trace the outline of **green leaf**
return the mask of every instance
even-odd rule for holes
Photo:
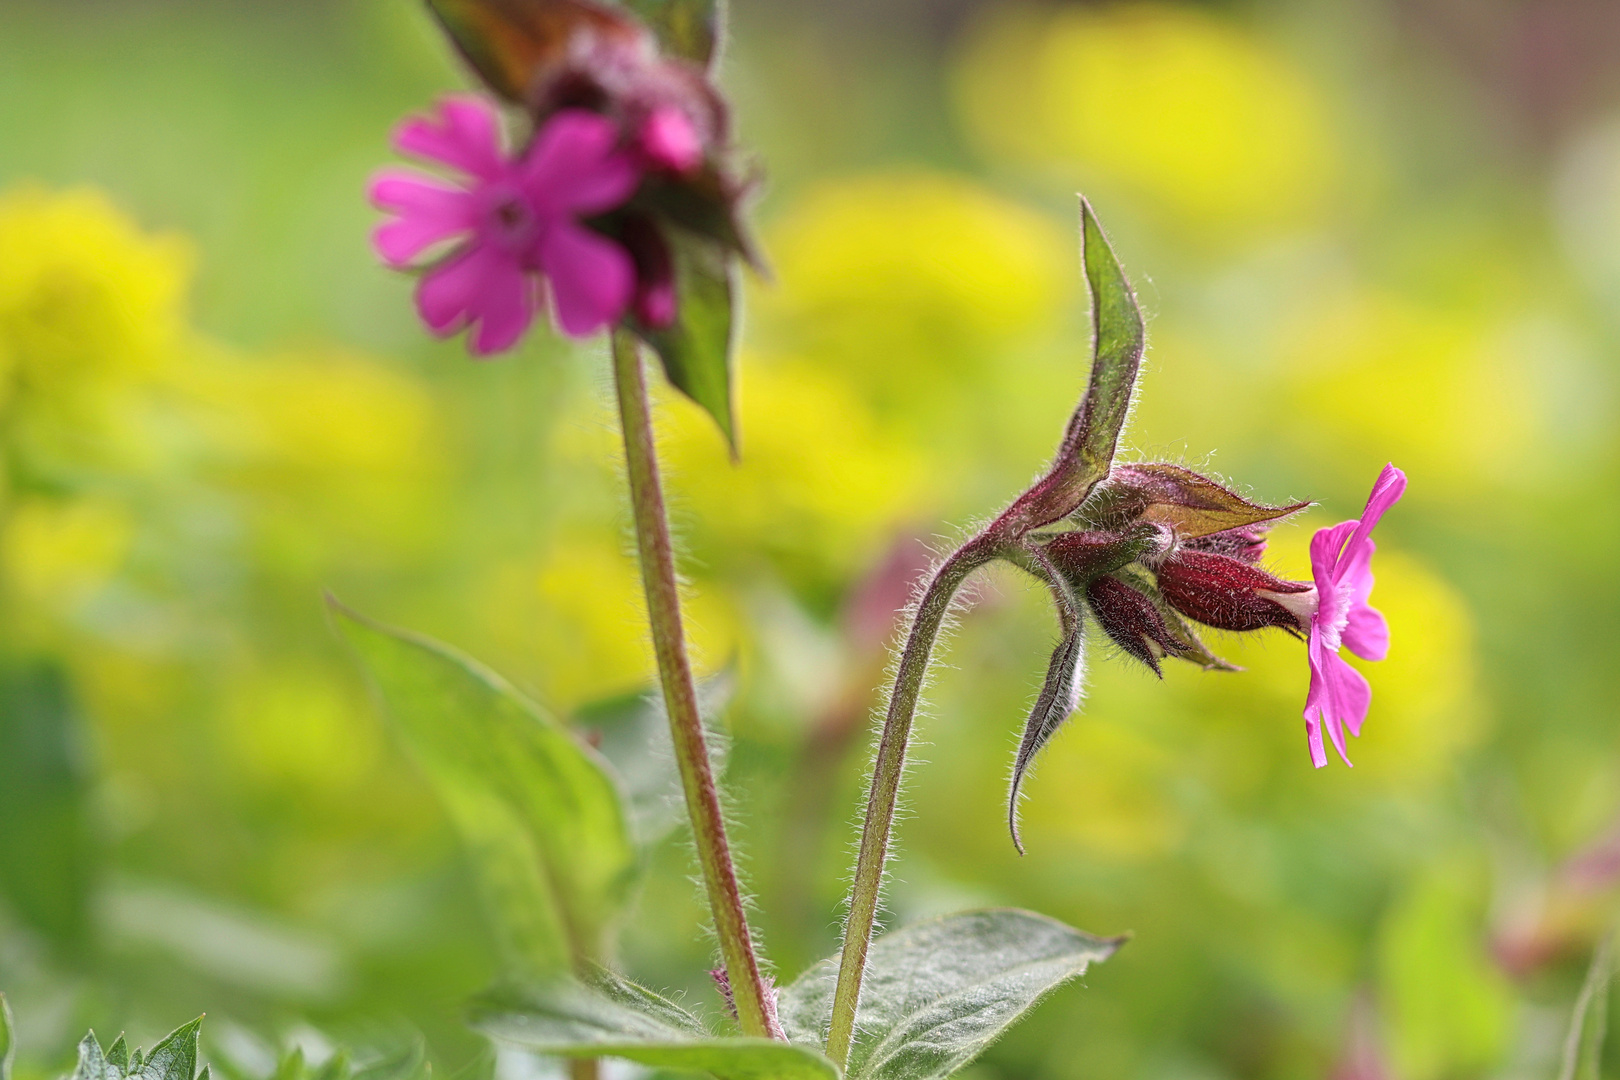
[[[366,620],[332,600],[331,608],[371,674],[389,716],[421,769],[430,779],[471,851],[509,958],[519,971],[534,974],[569,969],[604,954],[607,933],[623,908],[636,871],[636,853],[619,793],[605,763],[567,730],[487,668],[440,643]]]
[[[732,404],[731,378],[734,288],[731,257],[720,247],[673,228],[668,235],[674,263],[677,298],[677,317],[673,326],[660,330],[638,327],[638,332],[658,354],[669,382],[709,413],[719,426],[734,455],[737,447]]]
[[[1145,328],[1135,295],[1089,203],[1082,197],[1082,258],[1092,300],[1093,360],[1087,391],[1068,423],[1056,458],[1045,476],[1029,490],[998,521],[1017,532],[1043,527],[1068,516],[1081,506],[1098,482],[1108,475],[1126,418],[1145,345]]]
[[[484,996],[473,1003],[472,1026],[493,1038],[544,1054],[567,1057],[619,1057],[650,1066],[709,1072],[722,1080],[838,1080],[838,1070],[819,1051],[762,1038],[729,1038],[712,1035],[695,1017],[661,996],[600,969],[586,982],[570,978],[553,979],[522,988],[504,989]]]
[[[721,10],[716,0],[624,0],[625,6],[639,16],[654,32],[665,50],[706,67],[712,63],[720,30]]]
[[[1088,472],[1099,478],[1108,472],[1130,407],[1131,397],[1145,345],[1145,328],[1135,295],[1088,201],[1081,199],[1083,264],[1091,295],[1094,342],[1092,371],[1087,393],[1081,407],[1076,449]]]
[[[856,1036],[847,1071],[850,1080],[932,1080],[947,1077],[971,1061],[1051,990],[1084,973],[1089,963],[1107,960],[1125,939],[1099,939],[1035,913],[1008,908],[955,914],[909,926],[879,938],[871,948],[856,1019]],[[829,1022],[838,963],[837,956],[820,962],[780,993],[779,1014],[790,1040],[819,1046]]]
[[[13,1032],[13,1020],[8,1001],[4,993],[0,991],[0,1080],[10,1080],[12,1066],[15,1055],[15,1046]]]
[[[105,1054],[93,1032],[88,1032],[79,1045],[78,1063],[70,1080],[195,1080],[207,1080],[207,1069],[197,1078],[198,1037],[202,1020],[200,1016],[167,1035],[144,1059],[139,1049],[130,1052],[121,1034]]]
[[[606,6],[574,0],[428,0],[428,5],[463,56],[494,93],[518,104],[525,104],[540,69],[563,58],[574,35],[582,30],[600,38],[616,38],[630,43],[645,37],[641,27]]]
[[[139,1067],[138,1073],[131,1074],[145,1080],[192,1080],[197,1073],[198,1039],[202,1018],[200,1016],[171,1033],[155,1046]]]

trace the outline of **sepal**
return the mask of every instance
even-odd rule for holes
[[[1092,580],[1086,590],[1087,603],[1100,625],[1114,643],[1128,654],[1144,663],[1162,678],[1160,659],[1166,655],[1181,655],[1186,649],[1171,633],[1158,605],[1143,592],[1112,575],[1102,575]]]
[[[1135,522],[1157,523],[1172,529],[1179,540],[1189,540],[1272,523],[1310,505],[1306,501],[1274,507],[1252,502],[1218,482],[1176,465],[1165,463],[1117,465],[1076,514],[1083,522],[1103,528],[1120,528]]]
[[[1279,598],[1302,596],[1313,591],[1310,584],[1283,580],[1241,559],[1213,552],[1183,549],[1170,556],[1158,569],[1157,575],[1160,593],[1173,608],[1195,621],[1217,629],[1241,632],[1276,627],[1296,634],[1308,628],[1308,620],[1300,619],[1298,602],[1290,603]]]

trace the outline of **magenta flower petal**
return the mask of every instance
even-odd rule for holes
[[[475,204],[468,192],[399,172],[385,172],[374,179],[367,192],[376,207],[400,214],[398,218],[379,227],[373,234],[374,246],[385,262],[397,268],[407,265],[429,247],[469,232],[475,227]]]
[[[1381,612],[1369,606],[1364,605],[1351,608],[1342,638],[1342,645],[1361,658],[1370,661],[1381,661],[1387,656],[1389,643],[1389,633],[1387,622]]]
[[[416,295],[418,311],[425,324],[436,334],[446,337],[468,325],[476,298],[490,276],[499,276],[499,269],[495,264],[503,260],[498,252],[486,248],[472,247],[426,272],[419,283]]]
[[[605,117],[580,110],[563,110],[553,115],[535,141],[521,168],[527,192],[547,213],[595,214],[620,206],[633,193],[640,180],[640,172],[629,154],[617,148],[619,136],[616,126]]]
[[[515,345],[530,326],[538,306],[535,284],[528,275],[519,271],[511,273],[498,273],[487,278],[485,288],[476,300],[473,315],[476,328],[469,341],[469,349],[475,355],[486,356],[505,351]]]
[[[440,102],[437,119],[418,117],[412,118],[399,125],[394,134],[394,146],[402,153],[446,164],[478,179],[493,181],[505,174],[507,168],[501,148],[496,114],[490,106],[478,99],[469,97],[453,97]]]
[[[1311,623],[1308,655],[1311,675],[1304,713],[1313,764],[1320,768],[1327,762],[1322,737],[1325,733],[1348,765],[1343,730],[1358,737],[1370,706],[1371,690],[1367,680],[1338,654],[1341,646],[1366,660],[1381,660],[1388,654],[1389,632],[1385,618],[1368,603],[1374,583],[1371,559],[1377,548],[1370,534],[1384,513],[1400,499],[1406,487],[1406,476],[1391,464],[1381,470],[1361,518],[1319,530],[1311,540],[1311,559],[1317,604]]]
[[[702,143],[696,128],[684,110],[667,105],[654,109],[643,123],[639,136],[642,152],[653,165],[677,173],[686,173],[701,163],[703,155]]]
[[[541,266],[550,282],[557,322],[564,332],[575,337],[585,336],[615,321],[623,315],[630,302],[634,286],[634,267],[629,254],[619,245],[579,225],[564,221],[556,224],[541,242],[540,255]]]
[[[1385,512],[1401,498],[1407,486],[1407,479],[1403,471],[1397,468],[1392,463],[1385,466],[1376,480],[1358,524],[1347,546],[1352,550],[1367,539]]]

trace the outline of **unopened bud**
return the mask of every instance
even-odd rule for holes
[[[1157,570],[1160,593],[1175,610],[1200,623],[1222,630],[1247,631],[1276,626],[1295,634],[1309,626],[1308,610],[1314,609],[1314,588],[1308,584],[1280,579],[1239,558],[1214,552],[1183,548],[1164,561]]]
[[[1062,573],[1081,590],[1094,578],[1121,568],[1133,562],[1141,562],[1152,565],[1171,550],[1173,538],[1169,531],[1161,526],[1142,524],[1126,533],[1103,530],[1079,530],[1061,533],[1049,540],[1045,546],[1046,553]]]
[[[1161,613],[1150,598],[1113,576],[1103,575],[1093,579],[1087,587],[1086,598],[1101,627],[1116,644],[1127,653],[1146,664],[1162,677],[1159,659],[1168,654],[1178,654],[1183,650],[1172,636]]]

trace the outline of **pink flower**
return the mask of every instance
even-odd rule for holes
[[[1318,769],[1326,764],[1323,729],[1347,765],[1344,728],[1358,737],[1370,703],[1371,689],[1366,679],[1338,654],[1342,645],[1365,660],[1382,660],[1388,651],[1389,633],[1384,617],[1367,603],[1374,581],[1369,562],[1376,548],[1370,534],[1385,511],[1400,499],[1406,488],[1406,475],[1391,464],[1383,469],[1374,485],[1361,518],[1319,530],[1311,541],[1311,558],[1317,605],[1309,620],[1309,658],[1311,677],[1304,713],[1312,762]]]
[[[469,351],[483,356],[511,348],[528,328],[539,305],[541,279],[548,285],[555,320],[564,333],[581,338],[613,323],[625,313],[635,292],[635,269],[629,253],[620,244],[584,226],[578,219],[619,208],[641,182],[640,170],[620,141],[615,123],[594,113],[570,109],[554,113],[521,156],[508,157],[502,149],[495,110],[476,98],[452,98],[441,103],[436,117],[409,119],[397,129],[393,143],[400,152],[446,165],[464,175],[455,185],[392,169],[375,178],[369,192],[374,205],[397,216],[376,230],[373,243],[384,262],[405,269],[430,250],[453,243],[445,257],[427,267],[416,292],[418,311],[429,328],[442,337],[470,328]]]

